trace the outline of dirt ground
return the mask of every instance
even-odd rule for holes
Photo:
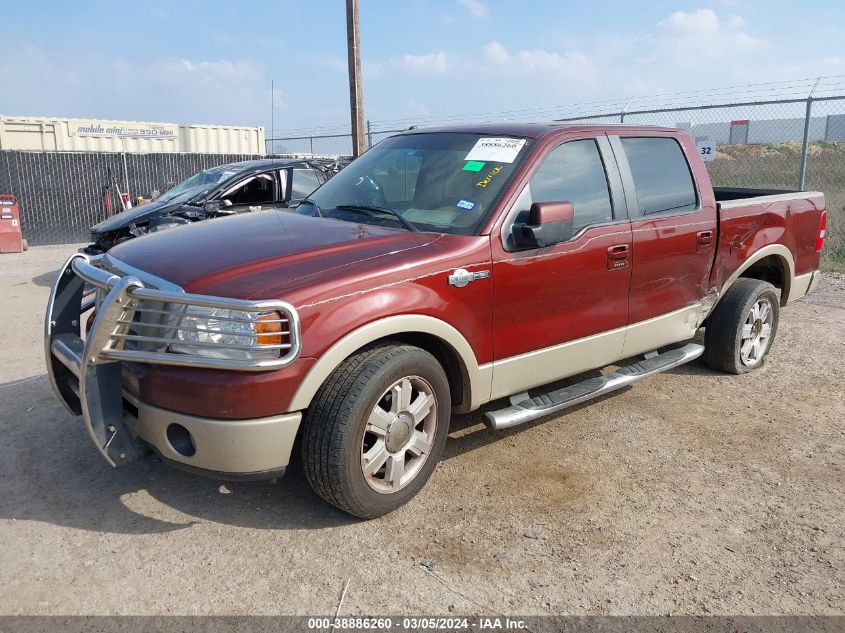
[[[845,585],[845,276],[826,275],[815,294],[783,310],[777,340],[765,369],[742,377],[720,375],[695,362],[558,417],[506,431],[487,431],[478,413],[456,419],[444,460],[421,495],[396,513],[370,522],[356,521],[320,501],[297,470],[275,484],[227,484],[190,476],[150,460],[114,471],[100,457],[81,426],[54,398],[44,371],[41,327],[50,282],[72,246],[35,248],[26,253],[0,257],[0,614],[334,614],[344,582],[349,581],[342,614],[400,614],[843,614]]]

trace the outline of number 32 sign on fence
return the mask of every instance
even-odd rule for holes
[[[715,160],[716,150],[715,144],[710,141],[706,136],[702,138],[697,138],[696,143],[699,153],[703,161],[711,161]]]

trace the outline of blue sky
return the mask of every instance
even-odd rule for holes
[[[661,2],[571,2],[567,0],[360,0],[366,116],[376,122],[494,112],[825,75],[845,75],[845,2],[828,0],[798,2],[745,0]],[[276,80],[275,128],[278,132],[348,125],[344,2],[340,0],[243,0],[239,2],[208,0],[29,2],[0,0],[3,43],[0,58],[0,114],[90,117],[193,123],[270,125],[270,80]]]

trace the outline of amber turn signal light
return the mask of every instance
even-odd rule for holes
[[[256,323],[257,343],[260,345],[281,345],[283,332],[282,330],[281,315],[277,312],[270,312],[259,315]]]

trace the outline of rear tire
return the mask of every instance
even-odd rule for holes
[[[779,297],[777,291],[770,283],[750,278],[740,278],[733,283],[707,320],[705,327],[705,342],[704,361],[710,368],[733,374],[742,374],[759,368],[763,365],[776,335],[779,317]]]
[[[316,395],[303,421],[301,455],[304,472],[312,488],[326,501],[355,516],[367,519],[387,514],[410,500],[422,489],[439,462],[447,437],[451,410],[450,392],[447,377],[441,365],[431,354],[417,347],[396,343],[385,343],[363,350],[344,361],[329,377]]]

